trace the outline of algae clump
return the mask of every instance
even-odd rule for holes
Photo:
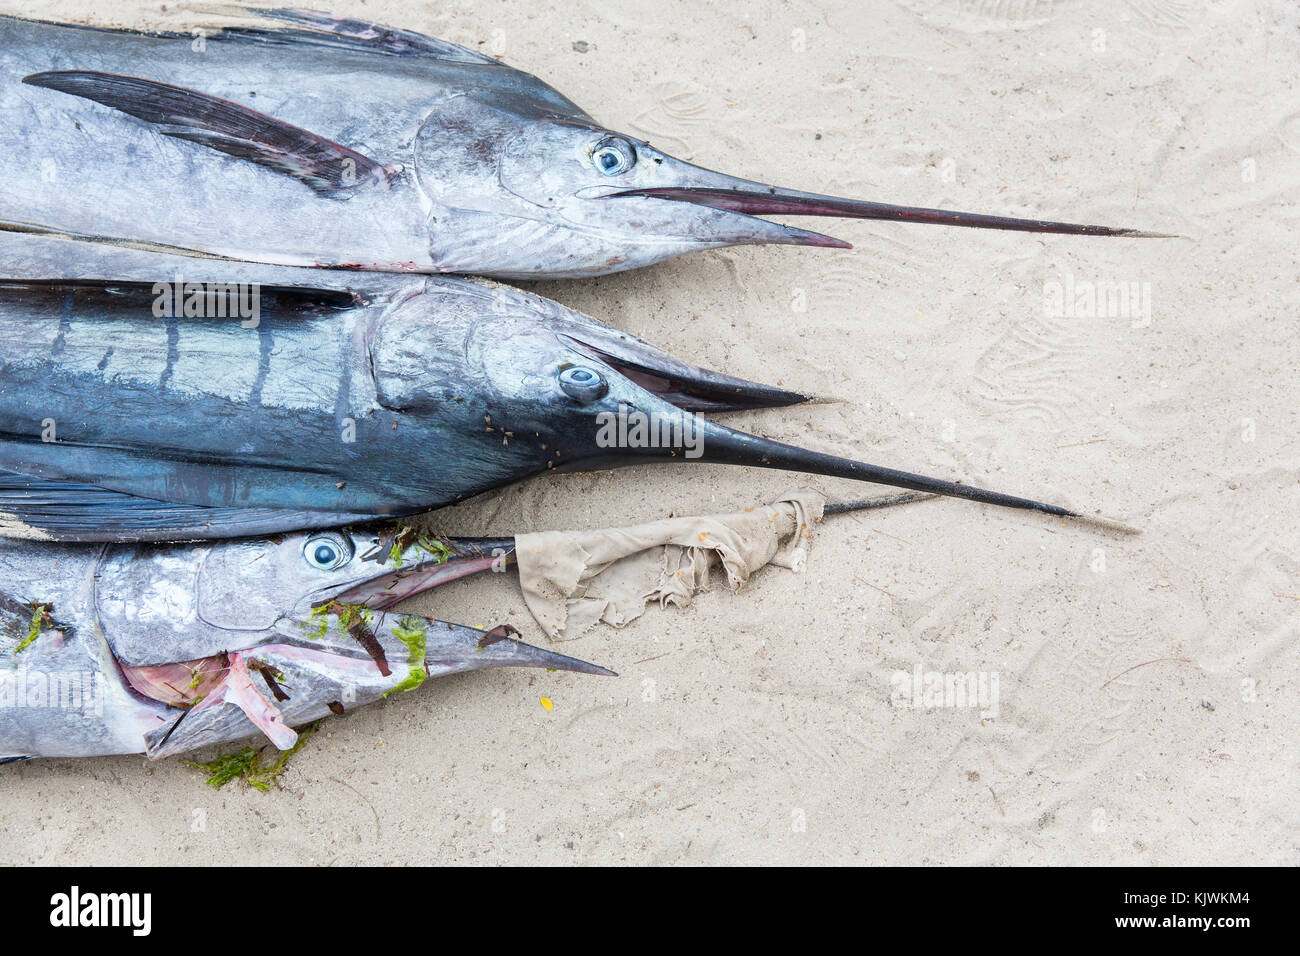
[[[427,623],[417,616],[405,616],[392,629],[392,634],[408,648],[408,675],[404,680],[387,691],[382,695],[386,698],[391,694],[413,690],[421,685],[427,677],[425,666],[425,658],[427,639]]]
[[[270,787],[286,769],[289,759],[301,749],[306,742],[315,732],[320,724],[318,720],[299,733],[298,739],[290,749],[280,752],[275,760],[268,764],[262,763],[262,749],[249,745],[234,753],[221,756],[207,762],[183,761],[187,765],[208,774],[206,785],[218,789],[235,779],[242,779],[250,786],[263,792],[269,791]]]
[[[14,655],[22,652],[38,638],[44,626],[52,622],[49,612],[50,605],[38,604],[33,605],[33,614],[27,634],[23,640],[14,647]]]

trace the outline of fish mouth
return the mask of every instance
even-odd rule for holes
[[[562,332],[559,337],[578,351],[603,363],[639,388],[684,411],[702,413],[730,412],[791,406],[819,400],[814,396],[721,373],[676,358],[630,335],[592,323],[592,327]]]
[[[779,188],[711,173],[720,180],[716,185],[663,186],[631,189],[608,193],[602,198],[637,197],[684,203],[755,217],[774,215],[807,216],[889,221],[1036,233],[1139,238],[1177,238],[1172,234],[1128,228],[1009,217],[851,199]],[[851,248],[849,243],[818,233],[784,227],[782,232],[770,235],[760,232],[743,242]]]
[[[460,538],[443,540],[426,535],[416,535],[409,528],[390,528],[377,536],[377,543],[359,558],[377,565],[376,574],[312,603],[312,608],[321,608],[332,604],[357,605],[378,611],[387,610],[404,600],[453,581],[487,571],[503,571],[515,562],[513,538]]]
[[[584,329],[560,333],[573,346],[607,367],[605,378],[585,370],[595,385],[590,393],[565,389],[575,405],[583,407],[587,424],[582,428],[569,427],[571,442],[552,436],[558,463],[549,467],[556,471],[580,471],[595,468],[619,468],[653,460],[738,465],[861,481],[1084,521],[1116,530],[1132,530],[1119,523],[1046,502],[815,451],[735,430],[698,414],[702,411],[769,407],[793,404],[808,397],[793,392],[714,373],[680,362],[629,336],[599,328],[599,337],[590,338]]]
[[[351,608],[377,612],[366,626],[343,625],[384,672],[389,667],[374,638],[383,628],[393,632],[395,620],[421,621],[426,629],[425,668],[428,676],[442,676],[463,671],[497,667],[538,667],[604,676],[618,676],[609,669],[524,643],[515,628],[502,625],[487,632],[418,615],[385,614],[400,602],[450,582],[487,571],[502,572],[516,563],[514,538],[436,538],[399,527],[379,536],[377,544],[359,559],[376,562],[384,570],[311,605],[315,614],[336,615],[342,624]],[[311,649],[316,642],[293,639],[287,643]]]
[[[382,653],[373,660],[332,646],[297,640],[270,643],[213,658],[157,667],[133,668],[127,677],[135,691],[181,708],[175,719],[154,727],[144,735],[145,753],[154,760],[207,745],[242,739],[260,731],[280,750],[290,749],[299,739],[294,729],[331,711],[338,713],[345,690],[353,690],[362,704],[401,689],[415,689],[426,679],[479,670],[507,667],[542,668],[598,676],[618,676],[613,670],[517,640],[507,629],[482,630],[410,615],[398,624],[418,628],[423,655],[390,666]],[[379,649],[381,637],[392,651],[393,622],[379,622],[364,641]],[[189,680],[190,672],[197,675],[182,699],[172,699],[174,683]],[[397,683],[400,671],[408,672],[409,688]]]
[[[502,570],[514,561],[514,538],[439,539],[419,535],[402,526],[388,526],[372,539],[375,543],[359,560],[376,563],[375,571],[354,582],[315,594],[309,617],[294,616],[298,633],[292,628],[263,643],[203,659],[144,666],[118,665],[133,694],[182,709],[177,718],[145,734],[145,751],[153,760],[260,731],[281,751],[290,747],[299,739],[292,728],[321,717],[326,709],[340,714],[342,698],[367,702],[400,690],[414,689],[428,678],[502,667],[540,668],[598,676],[619,676],[608,668],[523,642],[515,628],[503,624],[486,631],[418,615],[390,611],[397,603],[445,583],[488,570]]]

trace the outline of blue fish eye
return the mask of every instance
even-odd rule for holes
[[[620,175],[630,169],[635,164],[635,154],[630,144],[618,139],[606,138],[599,142],[591,154],[592,162],[598,172],[608,176]]]
[[[580,366],[572,366],[561,371],[558,377],[561,389],[572,398],[584,404],[594,401],[607,393],[608,386],[604,378],[599,372]]]
[[[308,564],[319,570],[326,571],[335,570],[351,560],[354,551],[349,541],[339,534],[330,533],[310,537],[304,545],[303,555]]]

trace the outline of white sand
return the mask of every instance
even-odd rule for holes
[[[1076,239],[869,223],[829,224],[855,251],[764,249],[710,253],[599,281],[537,284],[537,290],[717,369],[845,398],[842,404],[737,416],[733,423],[782,440],[1114,514],[1144,526],[1143,537],[1122,538],[953,500],[822,525],[804,577],[769,568],[740,595],[714,591],[687,611],[651,612],[621,632],[601,629],[563,649],[619,670],[620,679],[502,671],[449,679],[326,724],[269,795],[235,785],[213,792],[184,764],[131,758],[37,762],[0,772],[0,863],[519,863],[590,862],[1300,863],[1296,636],[1300,617],[1297,227],[1300,127],[1295,4],[1174,0],[934,0],[729,4],[608,0],[598,4],[337,2],[333,9],[504,51],[510,64],[537,73],[603,120],[704,165],[784,185],[901,202],[1185,232],[1187,240]],[[744,507],[792,486],[781,474],[692,465],[537,480],[443,513],[446,531],[478,534],[608,524]],[[893,674],[923,671],[997,673],[1000,696],[996,718],[969,708],[910,709],[894,698]],[[1148,283],[1152,320],[1044,316],[1044,285],[1073,280]],[[464,624],[512,623],[541,643],[512,580],[495,576],[457,584],[418,606]],[[40,12],[131,25],[172,22],[153,5],[56,0]],[[848,482],[816,481],[833,498],[862,493]]]

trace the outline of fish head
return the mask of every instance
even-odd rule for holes
[[[264,641],[319,637],[327,617],[381,611],[406,598],[449,580],[490,568],[498,555],[481,548],[454,550],[404,525],[386,524],[371,528],[316,531],[274,537],[237,539],[189,545],[143,545],[110,549],[95,572],[95,603],[98,622],[117,659],[124,664],[144,666],[205,658],[221,653],[248,649]]]
[[[764,243],[845,247],[849,244],[812,232],[764,220],[718,203],[659,197],[654,191],[693,186],[751,190],[761,199],[770,188],[721,175],[676,159],[636,137],[604,128],[575,108],[559,111],[552,102],[462,95],[450,98],[430,114],[419,131],[415,148],[417,180],[434,207],[429,221],[431,251],[441,270],[515,277],[583,277],[639,267],[698,249]]]
[[[548,471],[573,471],[616,468],[651,462],[731,464],[878,483],[925,493],[941,494],[1068,517],[1081,517],[1069,509],[790,445],[732,429],[701,414],[779,407],[819,398],[714,372],[675,357],[639,339],[551,303],[531,318],[512,308],[481,314],[465,338],[472,343],[474,376],[487,413],[471,423],[488,439],[474,451],[477,459],[492,462],[498,485]]]
[[[400,429],[378,428],[373,442],[385,442],[402,468],[356,476],[356,481],[383,481],[387,489],[400,480],[413,486],[412,499],[433,487],[442,502],[504,485],[564,465],[572,449],[585,446],[584,436],[594,438],[603,411],[617,410],[619,401],[658,402],[666,412],[723,411],[784,406],[806,401],[805,395],[707,370],[676,358],[632,336],[539,297],[487,283],[442,280],[385,315],[370,340],[370,365],[379,406],[403,419]]]
[[[552,471],[615,468],[653,461],[733,464],[878,483],[924,493],[940,494],[1067,517],[1080,515],[1062,507],[789,445],[729,428],[701,414],[779,407],[808,401],[811,396],[710,371],[554,303],[503,288],[460,280],[442,283],[385,314],[370,338],[370,368],[378,404],[402,423],[381,421],[376,436],[401,464],[401,470],[367,468],[386,490],[401,479],[427,502],[443,504]]]
[[[467,543],[452,540],[447,544],[411,525],[392,522],[361,528],[323,530],[271,538],[224,541],[209,547],[200,565],[196,588],[198,609],[203,621],[232,631],[271,630],[292,634],[325,630],[319,626],[329,614],[382,611],[404,599],[454,579],[490,569],[510,543],[510,539]]]
[[[625,466],[653,458],[678,461],[713,460],[759,465],[767,463],[754,438],[706,419],[702,414],[789,406],[811,400],[808,395],[710,370],[679,358],[636,337],[548,301],[516,292],[483,308],[454,333],[462,348],[476,404],[467,417],[480,444],[472,456],[490,462],[497,475],[514,481],[542,471]],[[383,334],[394,344],[375,365],[385,383],[404,383],[405,389],[385,391],[386,401],[439,413],[447,406],[439,390],[441,375],[421,394],[410,389],[420,367],[435,367],[447,350],[445,336],[428,334],[429,322],[410,311],[403,324],[394,322]],[[816,472],[794,458],[781,466]]]
[[[1131,229],[1027,219],[889,204],[794,190],[725,174],[676,158],[638,137],[605,128],[549,87],[525,73],[509,92],[459,91],[432,110],[418,133],[415,151],[418,182],[434,208],[429,221],[432,254],[440,270],[520,278],[593,276],[644,266],[690,251],[738,245],[773,244],[850,249],[849,242],[762,218],[771,215],[871,219],[1072,235],[1148,237],[1167,235]]]
[[[176,581],[195,580],[195,621],[167,632],[137,628],[126,641],[120,629],[105,633],[123,674],[136,693],[183,710],[176,720],[158,726],[145,737],[146,751],[153,759],[263,733],[282,750],[295,742],[293,727],[418,686],[428,678],[498,667],[535,667],[611,676],[607,669],[518,641],[514,629],[498,628],[490,632],[393,611],[391,605],[438,584],[487,569],[499,558],[482,543],[446,545],[397,524],[369,530],[330,531],[188,548],[153,549],[174,552]],[[197,578],[181,571],[182,563],[197,556]],[[161,568],[135,562],[141,578]]]

